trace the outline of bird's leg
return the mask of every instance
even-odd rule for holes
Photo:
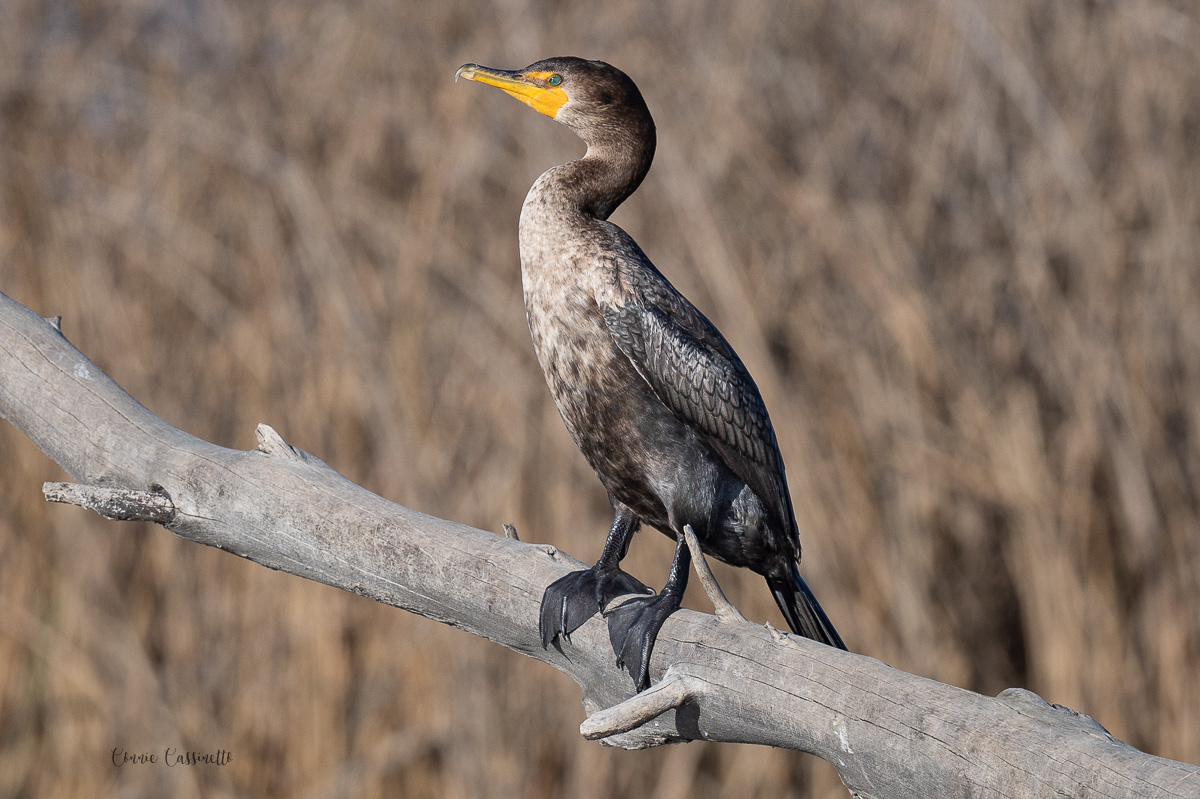
[[[648,671],[653,646],[659,630],[669,615],[680,607],[688,579],[691,557],[683,534],[677,534],[675,555],[667,582],[660,594],[650,597],[636,597],[625,602],[607,614],[611,643],[617,656],[617,666],[629,672],[639,692],[646,689],[650,683]]]
[[[541,605],[539,626],[543,647],[547,648],[559,634],[567,637],[616,597],[631,594],[654,593],[647,586],[621,570],[619,564],[626,554],[633,536],[640,527],[641,521],[629,508],[613,500],[614,520],[597,564],[586,570],[573,572],[554,582],[546,590]]]

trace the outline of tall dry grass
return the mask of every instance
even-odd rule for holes
[[[450,81],[463,61],[514,67],[557,53],[608,59],[639,82],[660,127],[660,156],[645,185],[615,218],[726,333],[760,381],[780,437],[805,542],[805,571],[852,648],[911,671],[988,693],[1019,684],[1089,714],[1133,744],[1163,756],[1200,761],[1200,280],[1200,10],[1182,0],[874,3],[867,0],[713,3],[354,3],[6,0],[0,7],[0,289],[44,314],[63,314],[66,335],[149,408],[193,434],[245,449],[259,420],[376,492],[422,510],[498,531],[504,521],[586,559],[597,554],[607,523],[604,494],[562,429],[531,353],[521,307],[515,225],[522,197],[538,172],[581,151],[573,136],[497,92]],[[83,511],[43,504],[39,484],[61,474],[7,425],[0,432],[0,796],[713,797],[841,795],[833,770],[810,757],[758,748],[695,744],[643,753],[614,752],[578,739],[578,690],[555,671],[445,627],[183,542],[158,528],[105,523]],[[111,748],[154,752],[166,746],[232,751],[228,767],[112,766]],[[759,578],[720,570],[726,589],[751,618],[781,623]],[[661,585],[671,546],[650,532],[633,547],[631,570]]]

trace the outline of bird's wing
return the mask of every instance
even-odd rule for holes
[[[603,304],[604,319],[616,345],[675,416],[701,434],[735,474],[756,493],[781,530],[794,537],[796,532],[782,461],[774,431],[758,389],[743,363],[711,322],[682,295],[643,256],[636,262],[618,264],[618,275],[625,288],[623,303]]]

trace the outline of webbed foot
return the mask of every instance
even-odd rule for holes
[[[610,641],[617,658],[617,666],[628,671],[639,693],[650,686],[648,670],[655,640],[664,622],[681,604],[682,592],[664,590],[660,595],[631,599],[606,614],[609,626]]]
[[[646,594],[654,592],[635,578],[616,567],[604,568],[600,563],[588,569],[570,573],[551,584],[546,590],[541,604],[539,627],[543,648],[547,648],[559,634],[566,638],[616,597],[632,594]]]

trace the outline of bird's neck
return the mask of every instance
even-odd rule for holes
[[[534,188],[546,200],[567,212],[604,220],[639,186],[648,171],[653,158],[655,142],[652,134],[648,137],[623,137],[610,141],[590,142],[584,157],[552,169],[543,175]]]

